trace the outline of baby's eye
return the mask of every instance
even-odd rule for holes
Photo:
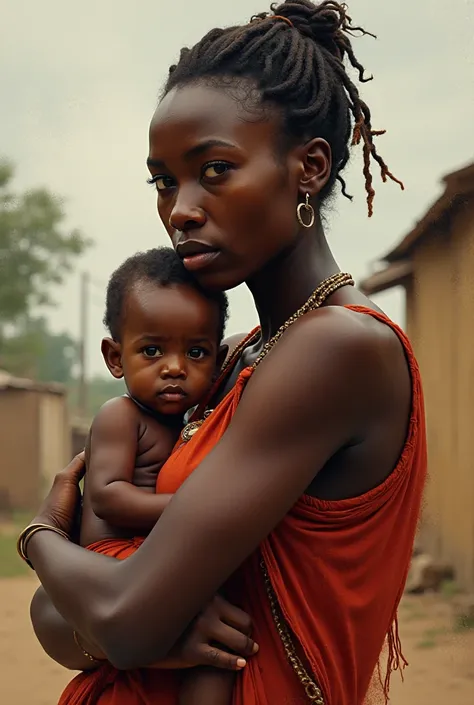
[[[192,347],[188,352],[188,356],[193,359],[201,359],[206,355],[208,354],[207,351],[202,348],[198,347]]]
[[[159,347],[155,346],[148,346],[143,349],[143,353],[145,357],[149,358],[153,358],[158,357],[162,355],[162,353]]]

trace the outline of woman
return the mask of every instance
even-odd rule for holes
[[[238,346],[207,404],[202,406],[158,478],[158,491],[177,493],[158,524],[136,553],[123,563],[83,550],[54,531],[27,529],[19,544],[45,587],[32,604],[33,623],[45,648],[57,661],[79,669],[101,656],[120,669],[136,669],[177,656],[177,665],[208,664],[236,668],[236,655],[252,654],[253,642],[243,637],[245,616],[223,601],[199,620],[203,608],[224,585],[226,598],[250,615],[259,650],[237,676],[233,701],[241,705],[307,702],[350,705],[363,703],[387,634],[389,645],[389,673],[401,658],[395,615],[407,575],[426,473],[424,416],[419,372],[410,347],[402,332],[352,286],[351,276],[341,274],[324,236],[319,211],[338,180],[347,196],[341,172],[349,160],[349,143],[362,144],[369,216],[373,201],[371,159],[380,165],[383,180],[393,178],[374,147],[370,113],[344,69],[346,57],[364,79],[348,38],[353,28],[344,5],[293,0],[241,27],[212,31],[174,65],[150,127],[149,178],[158,192],[158,212],[179,255],[204,286],[225,291],[245,281],[254,298],[261,326]],[[61,473],[34,523],[71,532],[81,459]],[[176,683],[171,671],[142,670],[139,703],[176,703]],[[205,633],[198,653],[190,649],[210,613],[214,627]],[[108,690],[100,703],[133,702]]]

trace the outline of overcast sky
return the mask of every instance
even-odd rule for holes
[[[210,28],[248,20],[252,14],[268,9],[262,0],[175,0],[167,3],[160,0],[82,0],[79,4],[61,0],[0,0],[0,153],[17,163],[17,188],[44,186],[65,197],[69,226],[79,228],[96,242],[78,266],[89,271],[95,283],[91,300],[88,356],[91,372],[106,372],[100,356],[104,286],[112,270],[134,251],[166,243],[166,236],[155,211],[155,192],[145,184],[148,128],[160,87],[181,46],[191,44]],[[372,110],[374,128],[387,128],[387,135],[378,139],[379,150],[394,173],[407,184],[403,194],[395,184],[381,185],[376,175],[375,216],[367,220],[360,160],[356,155],[347,171],[348,189],[357,197],[352,204],[340,197],[331,216],[329,238],[341,267],[359,278],[368,273],[372,264],[406,234],[439,193],[441,176],[474,160],[474,0],[352,0],[349,5],[354,21],[379,36],[377,42],[367,37],[353,42],[358,57],[375,79],[361,89]],[[57,293],[58,307],[50,312],[53,328],[79,334],[79,273],[75,273]],[[247,331],[256,321],[249,293],[242,287],[231,294],[232,316],[228,332]],[[396,293],[379,296],[378,301],[395,320],[403,323],[403,298]]]

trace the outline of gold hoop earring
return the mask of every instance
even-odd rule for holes
[[[314,209],[309,202],[309,193],[306,193],[306,199],[304,203],[300,203],[297,208],[297,219],[301,226],[305,228],[309,228],[313,226],[315,219],[315,214]],[[302,217],[302,212],[303,210],[309,213],[310,219],[308,223],[305,223]]]

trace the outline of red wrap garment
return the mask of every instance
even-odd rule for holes
[[[349,306],[356,312],[373,316],[393,329],[402,343],[410,369],[412,382],[412,406],[407,439],[396,468],[380,486],[357,498],[335,501],[324,501],[304,495],[253,555],[235,573],[228,585],[229,598],[252,616],[254,626],[253,637],[260,645],[259,652],[238,676],[234,690],[233,705],[296,705],[310,702],[301,684],[288,663],[272,618],[260,564],[263,555],[281,609],[293,634],[297,649],[320,686],[326,705],[363,705],[383,647],[388,635],[389,659],[387,678],[381,685],[381,698],[387,695],[390,671],[397,667],[402,658],[397,630],[396,614],[407,576],[421,505],[427,465],[424,409],[419,370],[410,345],[402,331],[383,315],[364,307]],[[59,705],[177,705],[178,682],[173,672],[146,670],[119,672],[108,665],[92,673],[81,674],[66,688]],[[158,475],[157,492],[174,493],[222,437],[231,420],[252,369],[247,367],[241,372],[235,385],[188,443],[178,446]],[[125,559],[140,543],[113,540],[97,544],[89,548],[107,555]]]

